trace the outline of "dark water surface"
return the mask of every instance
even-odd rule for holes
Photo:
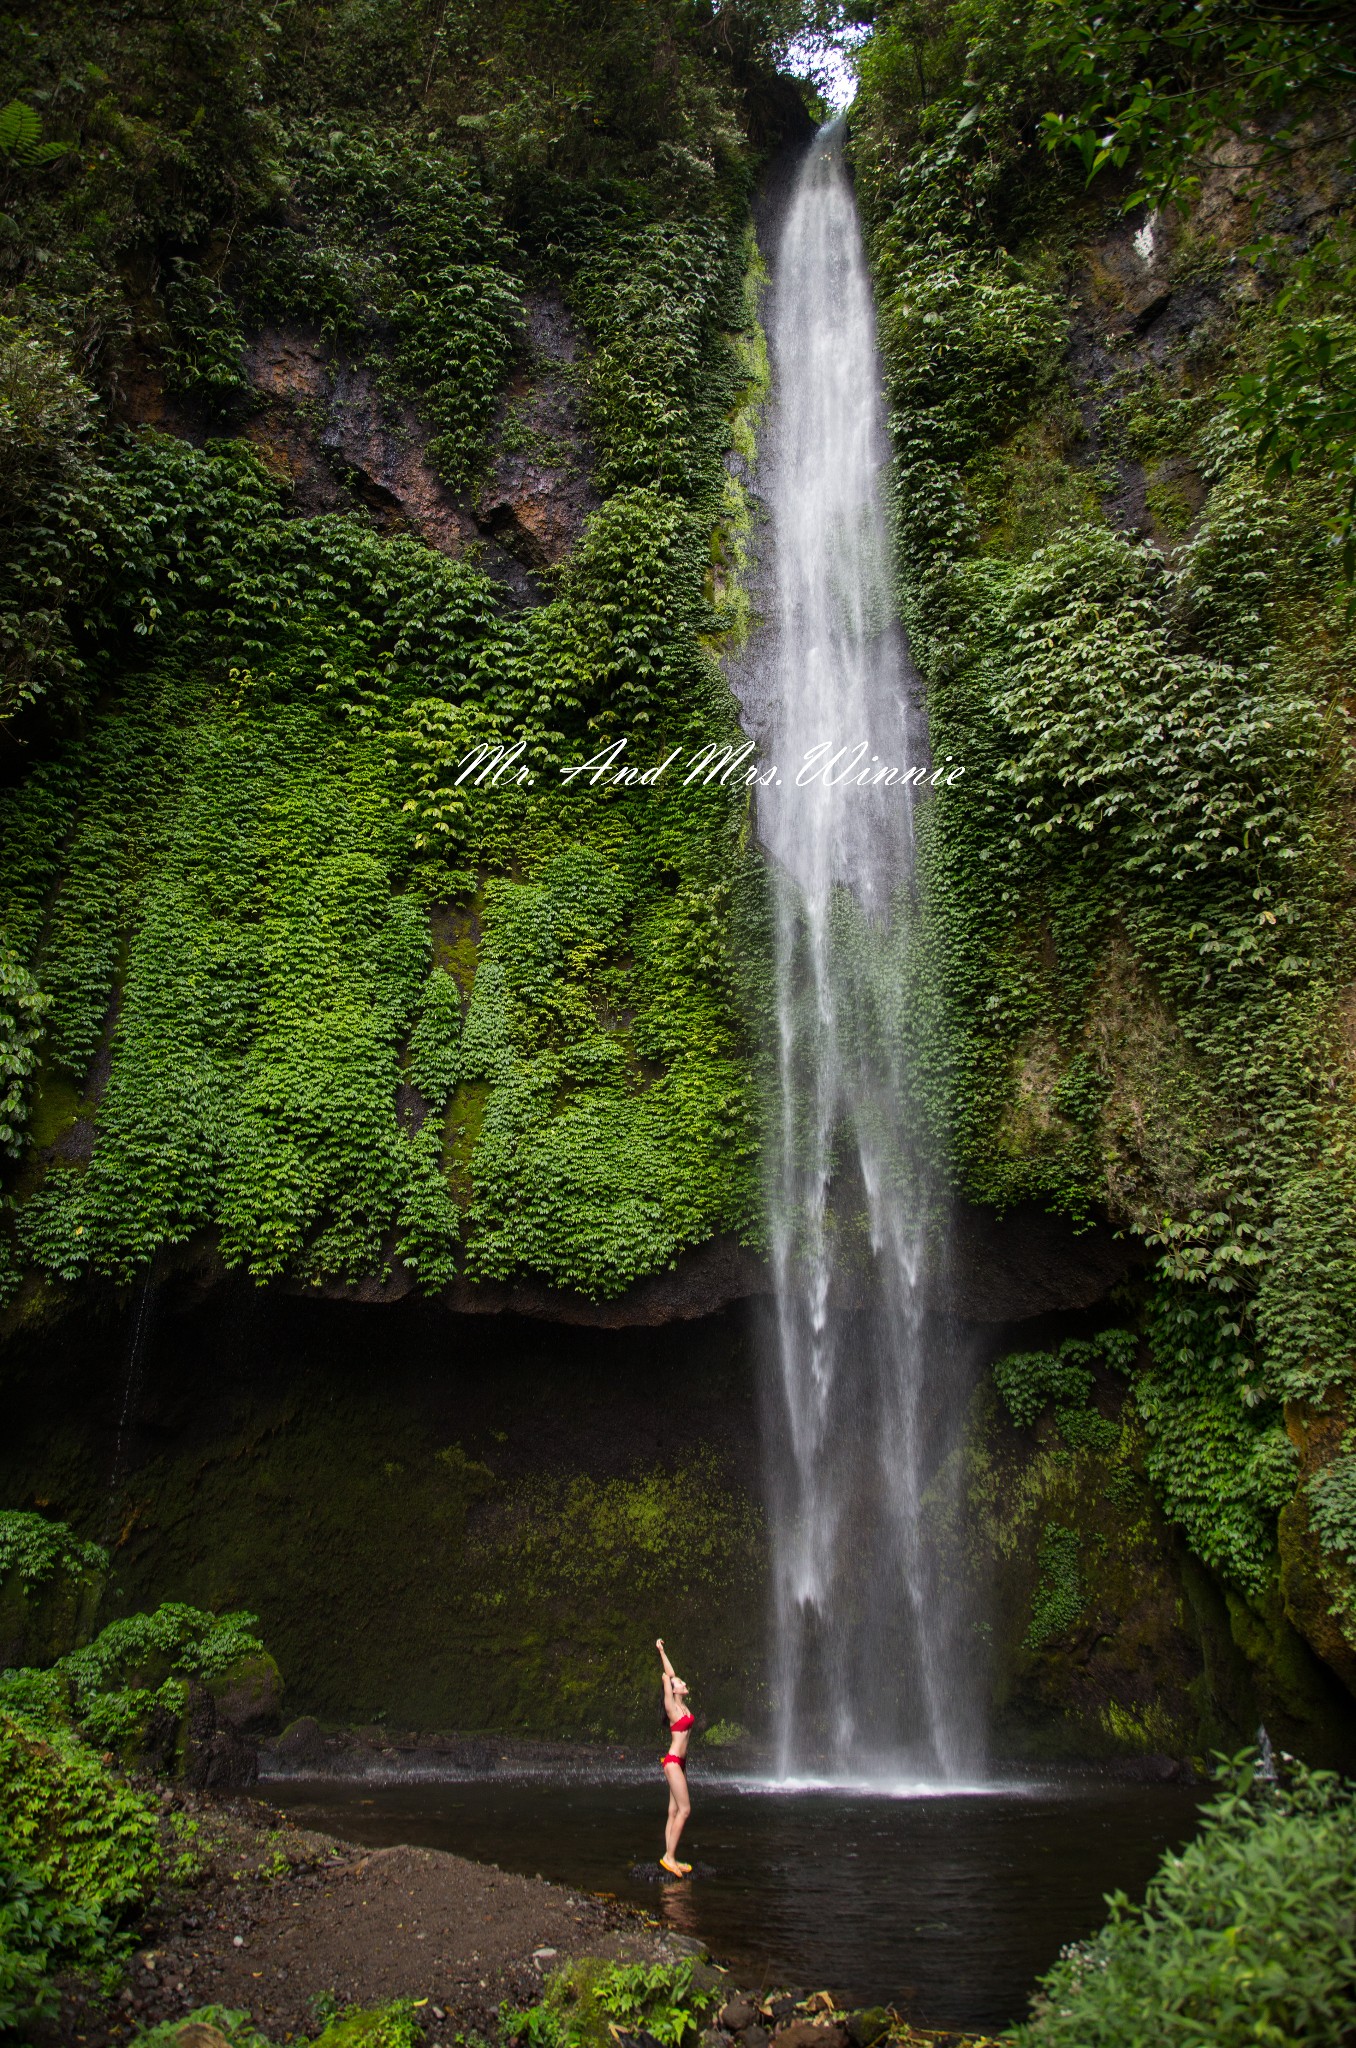
[[[656,1771],[653,1780],[497,1777],[395,1783],[269,1780],[266,1793],[301,1823],[373,1846],[404,1840],[640,1903],[675,1930],[699,1937],[747,1983],[830,1989],[850,2004],[895,2004],[921,2025],[992,2030],[1024,2016],[1031,1986],[1064,1944],[1089,1934],[1104,1918],[1103,1894],[1115,1888],[1138,1897],[1166,1847],[1179,1847],[1194,1830],[1197,1796],[1185,1788],[1129,1786],[1088,1781],[931,1796],[893,1796],[838,1788],[789,1790],[748,1781],[693,1777],[693,1815],[682,1849],[687,1859],[712,1866],[706,1879],[661,1885],[635,1881],[630,1868],[661,1853],[664,1790]]]

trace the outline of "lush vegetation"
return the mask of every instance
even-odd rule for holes
[[[22,114],[5,171],[0,457],[7,488],[0,579],[0,710],[13,752],[0,815],[8,888],[0,919],[0,1147],[11,1156],[0,1282],[128,1279],[166,1249],[211,1229],[227,1264],[324,1282],[407,1268],[423,1286],[528,1272],[596,1294],[613,1294],[715,1232],[757,1233],[746,1009],[732,933],[753,879],[744,791],[715,779],[642,790],[564,780],[561,769],[624,736],[635,768],[737,730],[713,651],[745,616],[728,572],[748,517],[721,458],[758,394],[745,205],[777,94],[764,57],[798,9],[723,7],[715,21],[663,0],[607,8],[446,6],[258,9],[186,3],[125,22],[116,10],[56,7],[38,37],[16,18],[0,40],[0,68]],[[589,438],[559,459],[590,469],[598,507],[537,605],[516,609],[477,558],[475,496],[512,426],[508,381],[536,376],[525,308],[544,299],[567,313],[587,347],[572,370]],[[301,516],[248,367],[259,332],[314,336],[323,385],[292,418],[323,469],[326,404],[356,379],[396,438],[421,422],[426,499],[463,508],[456,558],[365,504],[342,463],[328,463],[330,510]],[[467,749],[523,742],[527,774],[471,788],[458,780]]]
[[[527,2010],[505,2010],[500,2017],[504,2038],[525,2048],[605,2048],[620,2029],[629,2034],[647,2034],[663,2048],[681,2048],[693,2042],[723,1993],[694,1983],[694,1964],[690,1961],[669,1965],[611,1964],[588,1960],[566,1966],[549,1977],[542,2001]]]
[[[157,1721],[177,1724],[187,1708],[189,1680],[217,1680],[266,1652],[251,1628],[257,1617],[242,1613],[215,1616],[179,1603],[166,1603],[151,1613],[134,1615],[109,1624],[90,1643],[72,1650],[48,1668],[11,1668],[0,1674],[0,1706],[50,1722],[69,1717],[88,1741],[136,1757],[144,1748]]]
[[[53,1973],[60,1968],[89,1968],[111,1962],[126,1944],[128,1924],[154,1893],[161,1871],[161,1847],[153,1800],[125,1785],[68,1727],[0,1709],[0,2034],[56,2007]]]
[[[246,1614],[214,1616],[177,1603],[115,1621],[86,1641],[88,1616],[78,1603],[58,1603],[54,1617],[61,1655],[0,1671],[0,2036],[56,2009],[55,1974],[66,1969],[118,1971],[116,1966],[163,1876],[182,1875],[182,1862],[167,1869],[157,1802],[147,1791],[128,1783],[115,1763],[181,1768],[190,1687],[247,1686],[270,1661]],[[77,1541],[65,1525],[28,1512],[0,1514],[0,1597],[15,1587],[48,1594],[63,1581],[79,1589],[92,1571],[101,1583],[108,1557],[100,1546]],[[44,1644],[28,1644],[36,1660]]]
[[[77,1539],[65,1524],[34,1512],[7,1510],[0,1511],[0,1582],[13,1575],[26,1586],[37,1586],[57,1575],[105,1568],[108,1554],[102,1546]]]
[[[933,745],[970,771],[930,805],[923,838],[927,907],[914,970],[933,1035],[924,1055],[936,1129],[969,1196],[1003,1205],[1032,1198],[1081,1218],[1105,1211],[1157,1253],[1134,1388],[1154,1488],[1199,1554],[1236,1590],[1260,1602],[1277,1569],[1277,1509],[1286,1543],[1324,1545],[1314,1613],[1294,1612],[1315,1639],[1336,1623],[1356,1643],[1345,1470],[1311,1447],[1310,1419],[1344,1414],[1351,1383],[1356,1221],[1350,1167],[1356,1124],[1346,1023],[1356,962],[1346,869],[1351,790],[1344,693],[1353,650],[1350,575],[1352,226],[1344,199],[1351,42],[1338,24],[1267,7],[1081,7],[1073,0],[921,7],[886,2],[864,53],[852,142],[878,287],[891,426],[902,606],[928,689]],[[1003,1368],[1019,1421],[1061,1388],[1021,1359]],[[1317,1552],[1286,1580],[1293,1603]]]
[[[1241,1762],[1205,1813],[1200,1831],[1180,1854],[1168,1853],[1140,1905],[1117,1893],[1102,1932],[1070,1948],[1043,1980],[1030,2023],[1015,2032],[1021,2048],[1124,2048],[1143,2041],[1174,2048],[1207,2040],[1221,2048],[1246,2048],[1263,2041],[1285,2048],[1341,2039],[1356,2020],[1356,1954],[1353,1871],[1356,1866],[1356,1789],[1331,1775],[1295,1767],[1280,1785],[1259,1781],[1253,1764]]]

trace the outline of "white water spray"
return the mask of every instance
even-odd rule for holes
[[[947,1340],[925,1313],[927,1265],[944,1235],[944,1211],[930,1182],[914,1072],[908,957],[914,818],[908,783],[860,785],[862,769],[927,765],[926,735],[906,646],[895,619],[880,479],[886,453],[869,278],[837,121],[820,133],[796,176],[777,245],[768,326],[774,393],[768,452],[759,479],[770,513],[766,655],[741,695],[783,778],[760,795],[760,831],[776,874],[778,1124],[771,1152],[777,1367],[771,1378],[768,1423],[775,1588],[775,1699],[781,1772],[957,1779],[976,1770],[976,1717],[960,1686],[959,1614],[932,1536],[947,1507],[936,1477],[950,1444]],[[825,744],[863,752],[852,781],[834,787],[823,777],[794,786],[806,755]]]

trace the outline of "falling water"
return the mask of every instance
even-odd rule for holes
[[[930,765],[916,679],[894,611],[880,483],[885,450],[871,293],[853,195],[842,157],[842,122],[832,123],[810,147],[788,199],[774,258],[768,325],[774,398],[759,486],[769,511],[764,653],[740,695],[782,779],[760,794],[759,828],[775,873],[778,1123],[771,1151],[776,1328],[769,1419],[775,1595],[775,1697],[782,1773],[954,1778],[975,1768],[974,1714],[960,1682],[959,1615],[933,1537],[945,1518],[950,1376],[946,1339],[925,1312],[927,1271],[944,1237],[944,1209],[931,1182],[912,1068],[908,962],[915,815],[907,781],[861,785],[864,773]],[[825,745],[848,750],[825,777],[807,777],[803,764]],[[828,786],[855,759],[851,781]]]

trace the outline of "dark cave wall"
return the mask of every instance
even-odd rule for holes
[[[645,1328],[593,1328],[505,1315],[454,1316],[413,1298],[379,1305],[308,1298],[238,1282],[201,1293],[182,1275],[13,1339],[0,1358],[0,1503],[38,1508],[113,1549],[98,1623],[168,1600],[255,1612],[286,1681],[285,1713],[335,1722],[644,1741],[657,1733],[654,1637],[664,1633],[707,1721],[731,1720],[759,1735],[768,1717],[766,1487],[758,1409],[759,1307]],[[990,1691],[995,1756],[1031,1762],[1207,1754],[1247,1743],[1263,1719],[1278,1743],[1328,1763],[1356,1760],[1351,1708],[1284,1617],[1225,1595],[1160,1515],[1142,1473],[1142,1446],[1124,1381],[1109,1373],[1095,1393],[1107,1442],[1069,1444],[1052,1414],[1027,1431],[1010,1424],[984,1365],[996,1353],[1095,1325],[1095,1310],[970,1329],[948,1352],[974,1384],[957,1488],[938,1486],[933,1526],[969,1579],[976,1617],[975,1682]]]
[[[690,1665],[708,1718],[748,1719],[757,1710],[764,1567],[752,1390],[744,1328],[736,1316],[635,1338],[493,1318],[440,1319],[411,1304],[374,1309],[273,1297],[247,1289],[206,1309],[154,1305],[132,1375],[128,1423],[119,1445],[118,1417],[129,1386],[129,1323],[64,1325],[58,1344],[11,1360],[4,1397],[11,1424],[0,1460],[0,1498],[57,1514],[114,1549],[102,1620],[173,1598],[211,1609],[251,1608],[286,1677],[288,1713],[395,1726],[518,1729],[573,1736],[628,1737],[655,1728],[657,1633]]]

